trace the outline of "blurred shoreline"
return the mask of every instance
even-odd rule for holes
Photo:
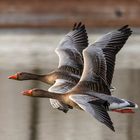
[[[37,67],[41,69],[47,69],[47,65],[49,62],[50,67],[53,69],[57,67],[58,63],[58,57],[55,52],[55,49],[58,45],[60,40],[71,30],[67,29],[59,30],[54,30],[48,29],[50,30],[34,29],[36,30],[30,29],[9,29],[3,30],[5,29],[1,30],[0,31],[0,43],[1,41],[0,48],[0,69],[15,69],[15,68],[20,70],[22,68],[32,69],[32,67]],[[140,35],[137,30],[132,28],[134,32],[130,37],[123,48],[119,53],[117,56],[116,67],[117,68],[136,69],[140,68],[140,63],[138,63],[140,59],[140,46],[139,48],[140,40]],[[89,37],[89,44],[94,43],[95,40],[99,37],[110,31],[112,31],[112,29],[105,28],[107,29],[102,29],[97,33],[98,28],[95,32],[88,29],[87,30]]]

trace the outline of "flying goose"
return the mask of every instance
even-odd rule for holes
[[[102,48],[103,52],[105,56],[107,68],[106,79],[106,81],[110,87],[110,89],[113,89],[112,85],[111,87],[112,78],[113,76],[115,63],[116,55],[124,45],[128,38],[131,34],[131,32],[128,28],[127,29],[128,25],[126,25],[116,31],[116,30],[104,35],[104,36],[97,40],[96,43],[100,41],[101,42],[105,44],[99,45],[97,46],[101,48]],[[48,84],[53,85],[55,82],[59,77],[60,75],[62,78],[62,74],[67,80],[67,72],[70,72],[66,70],[69,69],[68,64],[64,65],[65,58],[66,58],[68,54],[70,57],[71,59],[73,55],[70,55],[70,53],[72,50],[72,48],[70,48],[69,53],[64,55],[63,54],[65,53],[62,53],[62,49],[60,49],[61,44],[56,50],[60,60],[63,58],[64,61],[63,62],[62,67],[58,67],[58,69],[46,75],[40,75],[24,72],[19,72],[14,75],[10,76],[9,75],[9,79],[20,80],[39,80]],[[80,38],[83,34],[85,40],[84,41],[86,47],[88,44],[87,35],[84,25],[83,26],[85,32],[80,36]],[[80,28],[81,27],[81,23],[78,24],[80,25],[75,24],[73,30]],[[79,71],[80,71],[80,74],[78,75],[81,75],[82,70],[81,70],[77,71],[73,70],[76,71],[73,73],[79,73]],[[64,46],[65,51],[66,51],[67,45]],[[79,68],[83,68],[83,64],[82,63],[82,67],[80,66]],[[106,51],[110,48],[110,52]],[[82,50],[81,48],[80,55],[81,53],[81,52],[84,48],[84,46]],[[61,55],[59,54],[60,50],[62,54]],[[82,56],[79,57],[81,60],[82,58]],[[78,57],[78,55],[76,60],[77,61]],[[59,52],[57,51],[59,48]],[[78,67],[79,63],[77,66]],[[64,67],[64,71],[63,69]],[[65,73],[66,71],[66,75]],[[77,28],[76,27],[77,25]],[[72,70],[72,67],[71,68]]]
[[[35,97],[49,98],[56,99],[72,108],[75,108],[83,110],[89,113],[93,116],[99,121],[104,124],[112,130],[115,131],[113,124],[109,115],[106,111],[112,111],[122,109],[124,110],[127,109],[131,111],[133,109],[138,108],[138,105],[130,101],[112,96],[110,90],[109,85],[112,79],[112,74],[114,70],[114,66],[115,64],[113,60],[107,55],[111,53],[115,61],[115,54],[121,49],[120,45],[115,45],[117,41],[122,40],[123,40],[124,44],[127,39],[131,34],[131,30],[127,27],[129,26],[124,26],[124,27],[115,32],[107,34],[107,35],[98,40],[93,44],[89,46],[83,51],[84,65],[83,72],[81,77],[80,80],[77,85],[70,90],[64,93],[60,94],[59,94],[55,92],[46,91],[41,89],[34,89],[28,90],[23,92],[24,95]],[[61,80],[56,84],[61,85]],[[111,77],[110,78],[107,83],[107,77]],[[108,48],[112,46],[115,48],[110,49]],[[120,37],[119,35],[121,32],[122,36]],[[102,49],[102,48],[106,48],[107,49]],[[106,64],[108,63],[109,65]]]
[[[69,90],[77,84],[81,76],[83,69],[83,59],[82,52],[88,45],[88,37],[86,32],[85,25],[80,22],[79,24],[75,23],[72,30],[61,40],[58,46],[55,50],[55,51],[59,57],[59,64],[57,69],[45,75],[40,75],[24,72],[19,72],[14,75],[10,76],[9,75],[9,79],[20,80],[38,80],[44,82],[48,84],[53,85],[52,87],[48,89],[51,92],[61,93],[65,92]],[[69,106],[66,105],[58,101],[59,100],[50,99],[50,102],[53,107],[58,109],[61,110],[66,113],[69,109]]]

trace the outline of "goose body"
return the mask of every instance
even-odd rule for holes
[[[21,80],[38,80],[46,83],[51,85],[53,86],[48,89],[51,92],[56,92],[60,94],[69,90],[77,84],[81,76],[83,69],[83,59],[82,52],[88,45],[88,37],[86,32],[85,25],[84,26],[81,22],[77,24],[74,24],[72,31],[69,32],[60,42],[58,46],[55,50],[59,58],[59,64],[57,69],[45,75],[39,75],[25,72],[17,73],[16,74],[9,77],[9,79]],[[51,99],[50,98],[50,102],[53,107],[63,111],[63,112],[67,112],[69,109],[70,108],[66,105],[57,100]]]
[[[63,84],[64,80],[57,80],[57,82],[50,89],[52,88],[53,90],[49,91],[45,91],[41,89],[35,89],[24,91],[23,94],[28,96],[37,97],[48,98],[57,99],[57,100],[71,108],[75,108],[83,110],[89,113],[93,116],[99,121],[104,124],[112,130],[115,131],[113,124],[110,117],[108,113],[108,111],[114,111],[125,110],[129,109],[132,110],[139,107],[136,104],[130,101],[112,96],[110,90],[110,85],[111,83],[114,70],[115,62],[116,55],[125,43],[128,38],[131,34],[132,31],[127,27],[129,26],[125,26],[120,29],[116,31],[107,34],[93,44],[84,49],[83,54],[84,62],[84,66],[82,75],[78,83],[68,91],[66,93],[64,87],[63,88],[63,93],[59,94],[55,92],[58,92],[54,90],[57,86],[58,90]]]
[[[99,121],[104,124],[108,127],[113,131],[115,131],[113,124],[110,117],[108,113],[108,111],[113,111],[117,112],[128,113],[134,109],[138,108],[138,105],[130,101],[128,101],[124,99],[119,99],[119,98],[104,94],[105,93],[93,92],[94,91],[90,92],[84,91],[83,92],[74,88],[75,89],[71,90],[68,92],[60,94],[54,92],[54,93],[40,89],[35,89],[24,91],[23,94],[27,96],[35,97],[48,98],[55,99],[66,105],[70,108],[72,109],[73,108],[79,109],[89,113]]]
[[[50,92],[54,92],[61,93],[66,92],[76,85],[78,82],[82,74],[83,68],[83,63],[82,50],[86,48],[88,44],[87,34],[85,28],[85,26],[80,23],[79,24],[75,24],[72,31],[67,34],[64,39],[60,42],[59,46],[55,50],[59,57],[59,65],[57,69],[45,75],[40,75],[24,72],[16,73],[16,74],[9,77],[9,79],[22,80],[38,80],[44,82],[48,84],[53,85],[49,90]],[[118,38],[123,38],[123,40],[121,39],[116,40],[115,44],[117,47],[120,46],[120,48],[124,45],[126,40],[127,40],[128,36],[123,36],[122,32],[124,31],[121,29],[123,31],[116,31],[106,34],[108,35],[103,36],[101,40],[100,39],[96,41],[97,45],[99,41],[100,43],[98,44],[105,43],[102,45],[98,45],[98,47],[102,49],[104,52],[106,56],[107,74],[109,70],[109,72],[106,76],[105,80],[107,80],[106,82],[110,88],[111,91],[115,90],[114,89],[111,85],[112,78],[115,60],[115,56],[110,53],[107,54],[107,49],[112,49],[113,44],[109,46],[106,46],[107,41],[110,41],[112,44],[111,40],[116,39],[116,33]],[[50,99],[51,105],[55,108],[57,108],[65,112],[67,112],[69,108],[65,106],[60,103],[58,102],[60,101]],[[112,59],[111,64],[109,60],[107,59]],[[60,84],[59,80],[60,81],[62,82]]]

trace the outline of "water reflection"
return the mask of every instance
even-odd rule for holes
[[[17,140],[21,139],[25,140],[44,140],[46,139],[53,140],[57,139],[62,140],[83,140],[87,139],[110,140],[114,139],[115,140],[121,139],[126,140],[137,140],[140,136],[139,130],[140,128],[140,119],[139,121],[140,112],[138,111],[134,114],[129,114],[110,113],[112,119],[114,123],[116,131],[115,133],[111,132],[107,127],[98,122],[88,114],[84,112],[77,110],[72,110],[65,114],[52,108],[49,103],[49,99],[34,99],[27,97],[21,95],[20,92],[23,90],[35,87],[38,87],[46,89],[48,88],[46,85],[38,82],[28,81],[21,82],[17,81],[12,81],[7,79],[7,76],[12,73],[14,73],[17,71],[1,71],[2,75],[0,77],[1,81],[0,88],[1,92],[0,105],[0,139],[11,140]],[[140,71],[131,69],[122,69],[120,70],[116,70],[113,83],[117,89],[113,94],[118,97],[129,99],[134,101],[140,105],[139,95],[140,89],[139,85],[140,81]]]

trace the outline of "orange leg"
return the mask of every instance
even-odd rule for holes
[[[131,109],[123,109],[119,110],[115,109],[117,110],[112,110],[113,112],[126,113],[136,113]]]

